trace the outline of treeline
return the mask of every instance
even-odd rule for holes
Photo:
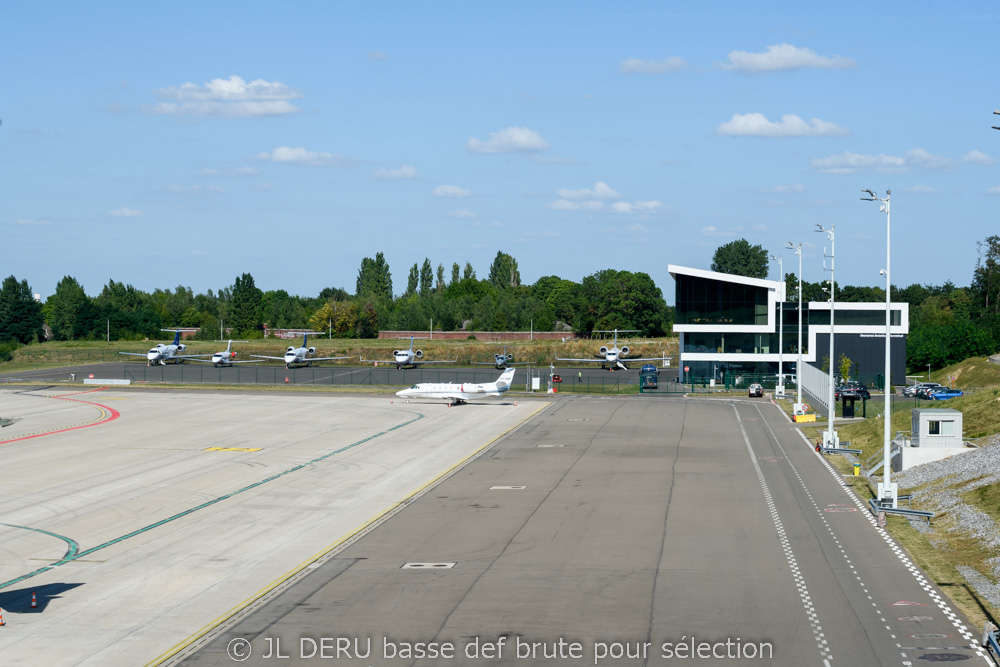
[[[265,328],[325,330],[340,338],[374,338],[380,330],[438,329],[448,331],[464,329],[506,331],[562,329],[588,335],[593,329],[637,329],[647,336],[661,336],[671,333],[673,310],[667,307],[660,290],[647,274],[607,269],[586,277],[579,283],[553,276],[542,277],[533,285],[522,285],[516,259],[499,251],[486,279],[479,279],[468,261],[462,268],[456,262],[447,273],[443,263],[434,268],[428,259],[409,268],[405,291],[394,296],[392,275],[382,253],[362,260],[353,295],[342,288],[326,288],[314,297],[293,296],[283,290],[261,291],[249,272],[237,277],[231,286],[197,295],[188,286],[144,292],[127,283],[110,280],[95,297],[88,296],[83,286],[72,276],[65,276],[42,305],[34,301],[28,281],[9,276],[0,291],[0,346],[0,351],[45,339],[44,326],[54,340],[132,340],[162,338],[161,328],[201,328],[197,338],[214,339],[221,337],[260,338]]]

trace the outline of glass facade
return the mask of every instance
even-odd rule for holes
[[[885,308],[878,310],[843,310],[837,306],[835,313],[835,326],[885,326]],[[804,322],[807,314],[810,322],[817,325],[830,326],[829,310],[817,310],[810,313],[804,311]],[[892,326],[901,326],[901,312],[897,310],[890,310],[890,320]]]
[[[675,321],[680,324],[767,325],[767,288],[695,277],[681,274],[676,276],[676,292]]]
[[[775,333],[706,333],[696,332],[685,334],[683,352],[694,353],[706,353],[779,354],[779,335]],[[797,354],[797,322],[795,327],[786,327],[783,340],[784,354]],[[808,338],[804,327],[803,340],[803,354],[808,354]]]

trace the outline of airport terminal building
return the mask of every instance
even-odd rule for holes
[[[713,378],[719,381],[739,376],[777,377],[780,356],[785,375],[794,374],[798,353],[798,302],[787,302],[784,282],[732,275],[668,264],[668,270],[675,281],[675,321],[673,329],[680,337],[680,371],[685,382]],[[834,315],[834,356],[838,361],[844,353],[852,362],[852,376],[880,386],[885,366],[885,303],[836,302]],[[829,356],[830,302],[802,303],[802,340],[803,386],[812,393],[822,391],[817,385],[814,391],[809,386],[827,375],[820,370]],[[905,385],[906,336],[909,328],[908,303],[891,303],[890,330],[892,338],[891,357],[891,383]],[[779,316],[783,321],[779,331]]]

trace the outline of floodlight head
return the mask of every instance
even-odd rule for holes
[[[862,189],[862,191],[868,193],[872,200],[877,198],[874,192],[870,189]]]
[[[886,207],[884,204],[880,206],[880,212],[886,212]]]
[[[880,269],[879,273],[884,276],[886,273],[885,269]]]

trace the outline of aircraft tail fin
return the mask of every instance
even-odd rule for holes
[[[501,392],[507,391],[512,383],[513,378],[515,374],[516,369],[513,367],[505,369],[496,382],[497,390]]]
[[[173,345],[178,345],[180,341],[181,334],[181,330],[176,330],[175,333],[175,337],[173,343]]]

